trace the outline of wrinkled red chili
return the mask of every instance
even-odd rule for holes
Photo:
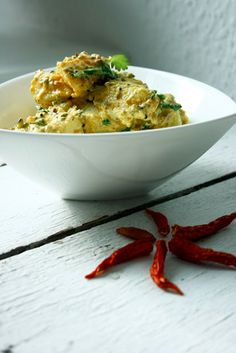
[[[153,248],[153,244],[151,241],[147,240],[135,240],[135,241],[123,247],[118,249],[115,251],[108,257],[104,260],[89,274],[85,276],[85,278],[90,279],[94,278],[94,277],[99,275],[113,266],[126,262],[130,261],[136,258],[147,256],[152,252]]]
[[[168,250],[166,244],[164,240],[157,240],[156,243],[156,251],[152,265],[150,269],[150,273],[151,277],[156,284],[157,284],[157,286],[166,291],[170,291],[176,294],[183,295],[183,293],[175,284],[171,282],[165,277],[164,272],[165,263],[166,255]]]
[[[116,229],[116,232],[121,235],[127,237],[131,239],[137,240],[141,239],[146,240],[150,240],[151,242],[155,242],[156,239],[155,238],[151,233],[146,230],[140,228],[132,227],[121,227]]]
[[[169,223],[167,217],[163,214],[159,212],[154,211],[150,209],[145,209],[146,213],[152,218],[157,227],[158,234],[164,237],[168,235],[170,231],[170,228]]]
[[[182,226],[175,224],[172,228],[172,235],[175,237],[179,237],[188,239],[194,241],[204,238],[204,237],[212,235],[216,233],[220,230],[224,228],[229,225],[232,221],[236,219],[236,212],[235,212],[228,215],[225,215],[218,218],[212,221],[207,224],[198,225],[194,226]]]
[[[211,262],[231,267],[236,267],[236,256],[232,254],[198,246],[193,242],[215,233],[227,226],[236,218],[236,212],[225,215],[205,224],[194,226],[182,226],[175,224],[172,228],[172,238],[168,244],[169,249],[174,255],[183,260],[194,263]],[[139,257],[149,255],[153,249],[153,245],[155,238],[151,233],[143,229],[134,227],[121,227],[116,230],[118,234],[122,235],[134,240],[134,242],[114,251],[109,257],[104,260],[89,274],[84,277],[91,279],[107,270],[111,267],[121,263],[126,262]],[[158,240],[156,243],[156,251],[152,265],[150,269],[150,274],[153,280],[158,286],[164,290],[173,292],[183,296],[183,292],[173,283],[166,278],[164,273],[166,256],[168,249],[165,240]],[[161,213],[146,209],[147,214],[151,216],[156,225],[160,235],[165,236],[169,233],[170,228],[167,218]]]
[[[170,240],[169,244],[169,250],[175,255],[179,258],[186,261],[195,263],[208,262],[212,262],[228,266],[236,267],[236,256],[232,254],[224,252],[216,251],[212,249],[202,247],[194,243],[187,239],[179,237],[174,237]]]

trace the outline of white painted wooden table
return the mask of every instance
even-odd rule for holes
[[[143,198],[114,202],[88,202],[62,201],[16,173],[8,165],[0,168],[0,353],[91,353],[121,353],[125,352],[146,353],[205,353],[236,353],[236,271],[229,269],[185,263],[169,254],[167,260],[167,276],[185,292],[184,298],[163,292],[149,278],[150,257],[118,266],[104,276],[90,281],[83,277],[114,249],[129,242],[115,234],[115,228],[124,225],[138,226],[154,232],[154,227],[142,210],[148,205],[165,213],[172,223],[195,224],[206,222],[223,214],[236,211],[236,124],[217,144],[195,163],[151,194]],[[236,221],[229,228],[215,236],[204,241],[204,245],[236,253]]]

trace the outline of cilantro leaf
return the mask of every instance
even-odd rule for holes
[[[164,100],[166,96],[163,94],[158,94],[156,95],[160,98],[158,99]]]
[[[114,67],[115,69],[119,71],[121,70],[125,70],[127,69],[129,64],[128,60],[126,56],[122,54],[118,54],[111,57],[110,62],[112,68]]]
[[[74,68],[69,68],[68,71],[69,71],[71,76],[75,78],[87,78],[92,75],[96,74],[100,74],[101,72],[101,67],[95,67],[93,68],[89,68],[82,70]]]
[[[89,67],[85,69],[81,69],[72,67],[67,69],[67,70],[73,78],[88,78],[92,75],[98,75],[104,78],[105,79],[112,79],[117,78],[117,75],[115,71],[113,71],[107,63],[103,62],[100,66],[94,67]]]
[[[117,73],[111,69],[109,65],[107,63],[103,62],[101,66],[102,74],[104,77],[105,78],[109,78],[113,79],[117,78]]]
[[[157,97],[161,100],[163,100],[167,97],[163,94],[158,94],[156,90],[152,90],[151,93],[151,99],[155,99],[155,97]]]
[[[179,110],[182,106],[179,104],[178,103],[174,104],[169,103],[165,102],[161,102],[160,105],[161,108],[166,109],[171,109],[175,111]]]
[[[101,74],[101,68],[90,68],[86,69],[83,70],[79,71],[78,71],[73,74],[73,77],[82,77],[87,78],[92,75],[97,74]]]
[[[151,93],[151,99],[155,99],[156,95],[157,95],[157,91],[156,90],[152,90]]]
[[[36,121],[35,124],[39,126],[45,126],[46,124],[46,123],[44,119],[40,119]]]
[[[47,113],[50,111],[48,109],[41,107],[39,107],[38,110],[43,113]]]
[[[107,126],[111,124],[111,121],[107,118],[103,120],[102,123],[103,125]]]
[[[142,130],[144,130],[151,129],[151,125],[150,124],[146,124],[146,122],[142,128]]]

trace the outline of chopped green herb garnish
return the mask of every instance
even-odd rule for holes
[[[101,69],[100,67],[95,67],[93,68],[88,68],[83,70],[70,68],[68,70],[70,73],[72,77],[77,78],[87,78],[92,75],[100,73]]]
[[[112,68],[114,67],[115,69],[119,71],[121,70],[125,70],[127,69],[129,64],[128,60],[126,56],[122,54],[118,54],[111,57],[110,62]]]
[[[157,94],[157,95],[161,101],[162,100],[163,100],[167,97],[163,94]]]
[[[179,110],[182,106],[179,104],[178,103],[174,104],[165,102],[161,102],[160,105],[161,108],[166,109],[171,109],[175,111]]]
[[[60,116],[63,117],[67,117],[68,114],[66,113],[64,113]]]
[[[49,110],[45,108],[40,107],[39,110],[41,112],[48,113]]]
[[[45,126],[46,124],[46,123],[44,119],[40,119],[36,121],[35,124],[39,126]]]
[[[73,78],[88,78],[92,75],[98,75],[105,79],[109,79],[107,78],[113,79],[117,78],[117,75],[115,71],[113,71],[107,63],[103,62],[100,66],[87,68],[85,69],[74,68],[72,67],[67,69],[67,70]]]
[[[147,119],[148,117],[146,113],[144,119]]]
[[[160,100],[163,100],[167,97],[163,94],[158,94],[156,90],[152,90],[151,95],[151,99],[153,99],[157,96]]]
[[[145,123],[142,129],[142,130],[151,129],[151,126],[150,125]]]
[[[104,64],[103,62],[101,66],[102,72],[102,76],[103,74],[104,78],[109,78],[114,79],[118,77],[117,73],[113,70],[112,70],[108,64],[104,62]]]
[[[152,90],[151,93],[151,99],[154,99],[156,97],[157,93],[157,91],[156,90]]]
[[[71,76],[75,78],[88,78],[92,75],[99,75],[103,77],[105,79],[113,79],[117,78],[117,73],[111,68],[114,68],[119,71],[122,70],[126,70],[128,67],[128,60],[125,55],[121,54],[119,54],[112,57],[106,62],[102,62],[100,66],[94,67],[90,67],[83,69],[71,67],[67,69]]]
[[[107,126],[111,124],[111,121],[107,118],[103,120],[102,123],[103,125]]]

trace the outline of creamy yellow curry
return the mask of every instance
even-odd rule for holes
[[[156,90],[150,90],[146,84],[135,78],[133,74],[122,71],[127,69],[128,65],[127,59],[122,55],[116,55],[112,57],[105,57],[95,54],[90,55],[86,51],[66,58],[58,63],[54,71],[37,71],[31,83],[31,92],[36,104],[37,111],[35,115],[19,119],[17,124],[12,128],[15,130],[35,132],[66,133],[86,133],[119,132],[153,129],[180,125],[188,123],[188,118],[184,111],[171,94],[158,94]]]

